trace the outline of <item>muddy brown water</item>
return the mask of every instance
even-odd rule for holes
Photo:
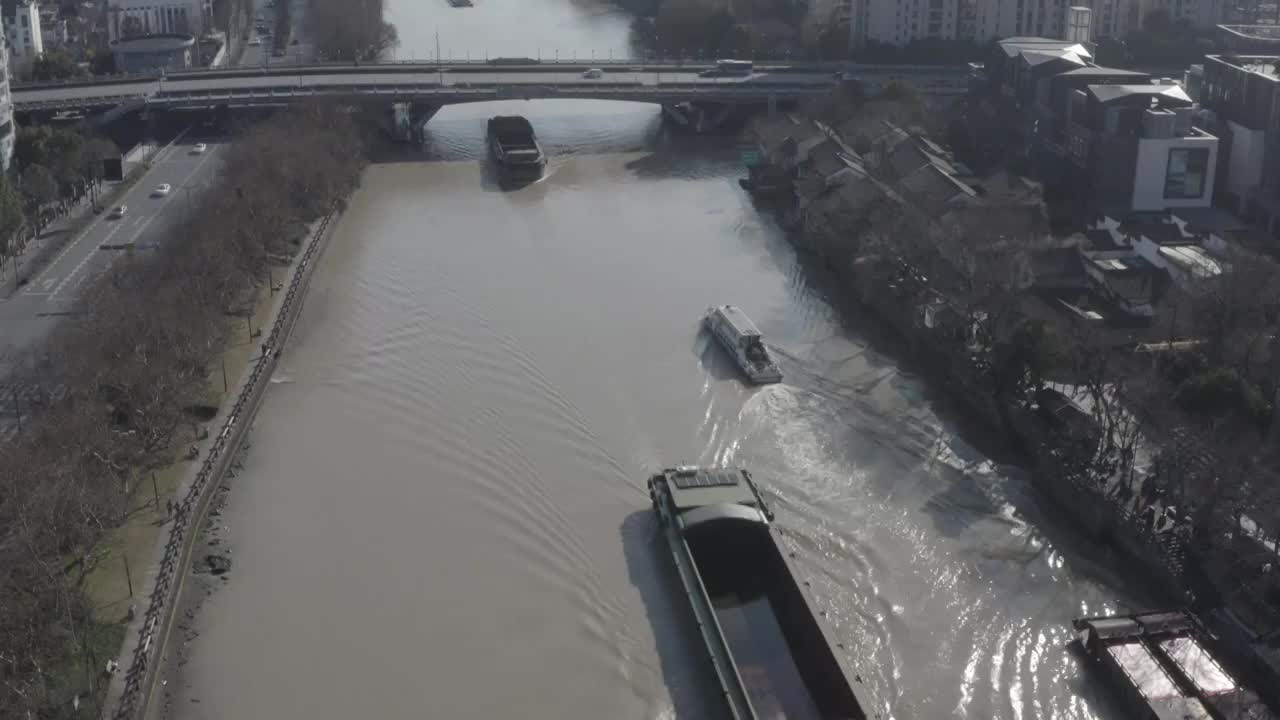
[[[652,105],[548,100],[448,107],[431,121],[423,153],[373,166],[334,237],[253,434],[253,445],[221,517],[235,562],[224,586],[204,601],[183,665],[168,672],[169,716],[189,718],[520,718],[524,720],[719,717],[720,707],[644,490],[646,474],[675,462],[744,463],[763,481],[784,532],[851,659],[888,718],[1118,718],[1104,689],[1067,649],[1071,617],[1129,607],[1112,570],[1038,499],[1026,474],[992,460],[967,442],[963,416],[950,413],[867,319],[838,308],[839,289],[825,272],[794,252],[779,229],[754,209],[737,186],[739,155],[732,140],[671,134]],[[527,56],[547,46],[626,53],[628,18],[616,10],[569,0],[479,0],[473,9],[453,9],[443,0],[393,0],[388,7],[404,41],[398,55],[433,53],[436,28],[454,51]],[[781,356],[786,383],[760,389],[746,387],[697,325],[705,307],[726,301],[745,308]],[[498,192],[483,152],[484,118],[509,111],[530,116],[551,157],[546,179],[514,192]]]

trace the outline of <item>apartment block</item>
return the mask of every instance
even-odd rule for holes
[[[108,26],[111,41],[132,37],[166,34],[201,35],[205,30],[210,11],[209,3],[205,0],[110,0],[108,7]]]
[[[33,0],[0,0],[0,20],[8,46],[9,57],[13,65],[20,68],[29,66],[43,51],[43,39],[41,30],[40,11],[39,5]]]

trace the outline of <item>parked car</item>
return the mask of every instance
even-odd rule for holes
[[[262,39],[258,36],[254,36],[249,42],[249,46],[260,46],[262,43]]]
[[[285,57],[287,53],[286,53],[285,49],[281,48],[277,48],[273,50],[272,55],[274,57],[280,58],[281,57]]]
[[[153,196],[158,197],[164,197],[171,193],[171,185],[167,183],[163,183],[158,185],[153,192]]]
[[[127,211],[127,206],[121,205],[117,206],[110,211],[109,217],[113,219],[119,219],[124,217]]]

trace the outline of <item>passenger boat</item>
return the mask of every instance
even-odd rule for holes
[[[1212,637],[1196,617],[1185,611],[1177,610],[1106,617],[1081,618],[1073,621],[1079,645],[1104,672],[1127,706],[1127,717],[1155,720],[1224,720],[1228,719],[1272,720],[1276,717],[1254,692],[1244,687],[1221,663],[1213,651]]]
[[[772,526],[772,515],[748,471],[684,466],[668,469],[649,478],[649,494],[675,563],[732,719],[745,720],[784,718],[788,720],[861,720],[868,717],[860,677],[849,672],[836,649],[838,644],[820,618],[810,595]]]
[[[780,382],[783,378],[780,369],[765,346],[760,332],[742,310],[732,305],[723,305],[709,309],[704,317],[704,325],[733,357],[741,370],[752,383],[763,384]]]

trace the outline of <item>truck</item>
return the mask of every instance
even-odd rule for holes
[[[487,132],[489,149],[494,159],[505,173],[536,178],[540,177],[545,166],[545,156],[537,140],[531,123],[523,116],[496,116],[488,119]]]

